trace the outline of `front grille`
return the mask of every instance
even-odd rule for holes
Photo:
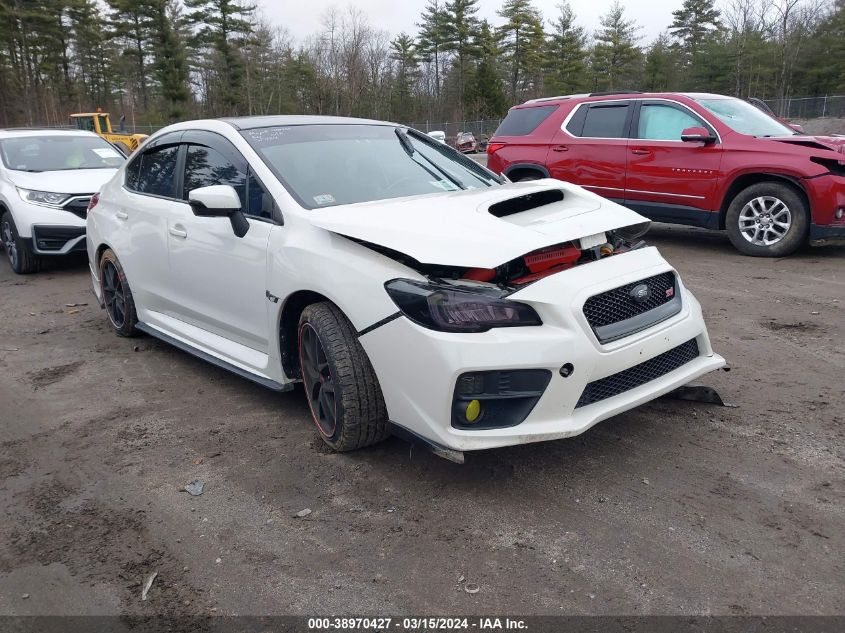
[[[667,272],[643,280],[634,282],[591,297],[585,303],[583,311],[590,325],[594,328],[610,325],[652,310],[672,300],[674,292],[667,295],[667,291],[675,289],[675,277],[673,272]],[[641,303],[635,302],[629,295],[632,289],[641,284],[646,284],[649,288],[651,295],[649,299]]]
[[[90,201],[90,197],[85,197],[83,198],[75,198],[66,203],[63,208],[68,211],[81,218],[85,219],[87,215],[87,208]]]
[[[666,272],[648,278],[627,284],[591,297],[584,304],[583,313],[600,342],[605,343],[619,339],[652,326],[679,313],[682,306],[674,272]],[[648,291],[645,297],[635,297],[639,286],[644,286]]]
[[[586,406],[620,394],[647,383],[669,373],[700,356],[697,341],[693,339],[683,344],[642,363],[607,377],[588,383],[577,403],[575,408]]]

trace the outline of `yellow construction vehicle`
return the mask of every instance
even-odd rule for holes
[[[79,129],[94,132],[122,150],[128,155],[135,151],[138,147],[149,135],[143,134],[127,134],[122,131],[122,123],[118,132],[113,131],[108,113],[103,112],[98,109],[96,112],[70,114],[71,125]]]

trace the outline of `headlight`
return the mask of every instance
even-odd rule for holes
[[[67,194],[56,193],[22,189],[24,188],[16,188],[22,200],[29,203],[56,208],[60,208],[71,196]]]
[[[492,328],[542,325],[542,321],[532,307],[487,293],[483,290],[459,289],[451,286],[430,284],[410,280],[396,279],[384,284],[387,292],[405,316],[422,326],[439,331],[452,332],[485,332]]]

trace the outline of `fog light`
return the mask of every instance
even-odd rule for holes
[[[480,401],[474,399],[468,403],[465,413],[466,420],[470,423],[474,423],[479,417],[481,413],[481,405]]]
[[[834,213],[836,219],[839,220],[843,219],[843,216],[845,216],[845,208],[840,207],[836,210],[835,215]]]

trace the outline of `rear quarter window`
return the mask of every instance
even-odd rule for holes
[[[560,107],[556,105],[543,106],[514,109],[510,110],[493,136],[520,136],[529,134],[532,132],[556,110]]]

